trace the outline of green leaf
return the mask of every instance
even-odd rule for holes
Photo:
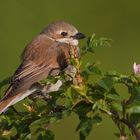
[[[86,96],[87,91],[87,87],[84,85],[80,86],[78,85],[71,85],[72,88],[78,93],[82,96]]]
[[[90,118],[86,117],[80,117],[81,120],[79,124],[76,129],[76,131],[80,131],[80,140],[82,139],[86,139],[84,138],[87,137],[92,129],[93,125],[96,124],[100,124],[102,120],[102,119],[97,113],[96,115],[91,118],[90,116]]]
[[[138,123],[139,125],[140,114],[136,113],[137,114],[131,114],[129,117],[129,121],[132,123],[137,125]]]
[[[92,110],[95,111],[98,107],[98,102],[95,102],[92,107]]]
[[[102,71],[97,67],[92,68],[94,69],[90,69],[90,71],[98,75],[102,75]]]
[[[31,135],[29,131],[28,133],[21,133],[20,136],[20,140],[30,140],[31,139]]]
[[[119,95],[115,94],[108,94],[105,96],[107,100],[108,99],[109,99],[113,101],[121,101],[121,99]]]
[[[42,131],[41,131],[37,139],[38,140],[54,140],[55,137],[52,131],[48,130],[44,131],[46,130]]]
[[[111,102],[109,106],[110,106],[111,111],[116,112],[118,113],[123,111],[123,108],[120,102],[119,103],[117,102]]]
[[[37,119],[31,123],[31,127],[33,125],[39,125],[49,123],[49,121],[47,117],[42,117],[44,118]]]
[[[66,99],[65,104],[66,108],[71,106],[73,104],[74,96],[72,90],[72,88],[70,87],[66,90],[65,97],[66,95]]]
[[[98,101],[96,100],[104,99],[104,95],[106,91],[105,89],[100,86],[96,84],[97,85],[91,85],[91,87],[89,88],[91,88],[88,93],[88,95],[90,95],[91,96],[93,101]]]
[[[44,140],[54,140],[55,138],[55,136],[53,132],[49,130],[47,130],[46,133],[46,139]]]
[[[140,114],[140,106],[134,105],[132,106],[128,109],[126,110],[128,114]]]
[[[62,112],[64,118],[65,117],[69,117],[70,116],[72,111],[70,110],[72,109],[67,109]]]
[[[76,130],[76,131],[80,130],[80,135],[82,135],[86,137],[87,136],[88,136],[92,128],[92,119],[90,118],[83,118],[80,122]]]
[[[97,63],[91,63],[93,64],[87,63],[86,67],[86,71],[89,75],[93,73],[98,74],[96,75],[101,75],[102,74],[101,70],[97,67]]]
[[[128,88],[129,92],[130,94],[131,92],[131,95],[129,99],[129,102],[128,107],[135,105],[140,105],[140,87],[138,86],[134,87],[130,87]]]
[[[115,77],[119,77],[120,75],[118,72],[114,71],[109,71],[105,73],[105,76]]]
[[[80,101],[74,105],[73,110],[78,114],[82,116],[83,114],[85,117],[86,113],[89,113],[87,112],[91,111],[92,105],[91,103],[84,101],[86,100],[82,100]]]
[[[100,114],[96,114],[92,119],[92,123],[95,124],[99,125],[102,121],[102,118],[98,115]]]
[[[88,52],[89,53],[94,53],[94,49],[98,47],[106,47],[111,46],[111,44],[112,40],[104,37],[101,37],[97,39],[95,36],[95,34],[92,34],[92,36],[88,38],[87,42],[87,46],[82,47],[81,52],[82,56]]]
[[[51,117],[49,122],[52,123],[53,123],[57,122],[60,118],[57,117],[57,116],[53,116]]]
[[[106,77],[102,78],[100,81],[99,80],[97,84],[101,87],[108,91],[112,88],[114,83],[112,78],[110,77]]]
[[[112,41],[113,40],[103,37],[102,37],[98,39],[95,38],[95,34],[92,34],[92,35],[89,39],[87,43],[90,48],[101,47],[107,47],[112,45],[110,44]]]

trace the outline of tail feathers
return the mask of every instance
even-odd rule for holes
[[[28,90],[25,92],[17,94],[13,96],[7,98],[3,98],[0,102],[0,114],[4,112],[4,110],[5,112],[7,108],[13,105],[22,100],[26,97],[30,95],[36,91],[35,87],[34,89]]]
[[[12,105],[14,100],[14,97],[11,97],[11,98],[3,100],[0,101],[0,114],[5,111],[6,111],[6,109]]]

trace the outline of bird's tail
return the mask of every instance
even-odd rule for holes
[[[6,111],[7,108],[13,104],[14,98],[15,97],[10,97],[12,98],[2,99],[0,102],[0,114],[5,111]]]
[[[34,89],[28,90],[25,92],[14,95],[6,98],[7,95],[5,96],[4,97],[1,101],[0,99],[0,114],[5,111],[6,111],[7,108],[13,105],[21,100],[22,100],[26,97],[30,95],[36,91],[35,87]]]

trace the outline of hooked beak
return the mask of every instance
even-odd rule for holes
[[[76,39],[80,40],[78,39],[82,39],[86,37],[84,34],[79,32],[80,33],[75,34],[77,35],[72,36],[72,38]]]

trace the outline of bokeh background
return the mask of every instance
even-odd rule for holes
[[[127,74],[132,73],[132,66],[134,61],[140,64],[140,55],[139,57],[140,49],[140,1],[138,0],[83,0],[39,0],[41,1],[33,0],[0,0],[0,80],[5,79],[3,78],[10,76],[14,72],[20,61],[20,55],[25,45],[43,29],[48,24],[57,20],[64,20],[69,22],[73,24],[82,32],[84,32],[88,36],[95,32],[97,36],[103,36],[108,37],[114,40],[112,46],[107,48],[101,48],[97,49],[95,54],[94,59],[101,62],[101,67],[106,71],[111,70],[115,70],[122,73]],[[52,128],[54,131],[56,136],[56,140],[78,140],[78,135],[75,131],[76,126],[78,122],[78,118],[73,114],[72,117],[67,118],[53,125]],[[111,140],[117,140],[113,134],[118,131],[114,125],[111,120],[104,116],[103,119],[103,124],[98,126],[94,126],[93,130],[87,140],[100,140],[104,139]],[[121,90],[122,96],[125,93]]]

